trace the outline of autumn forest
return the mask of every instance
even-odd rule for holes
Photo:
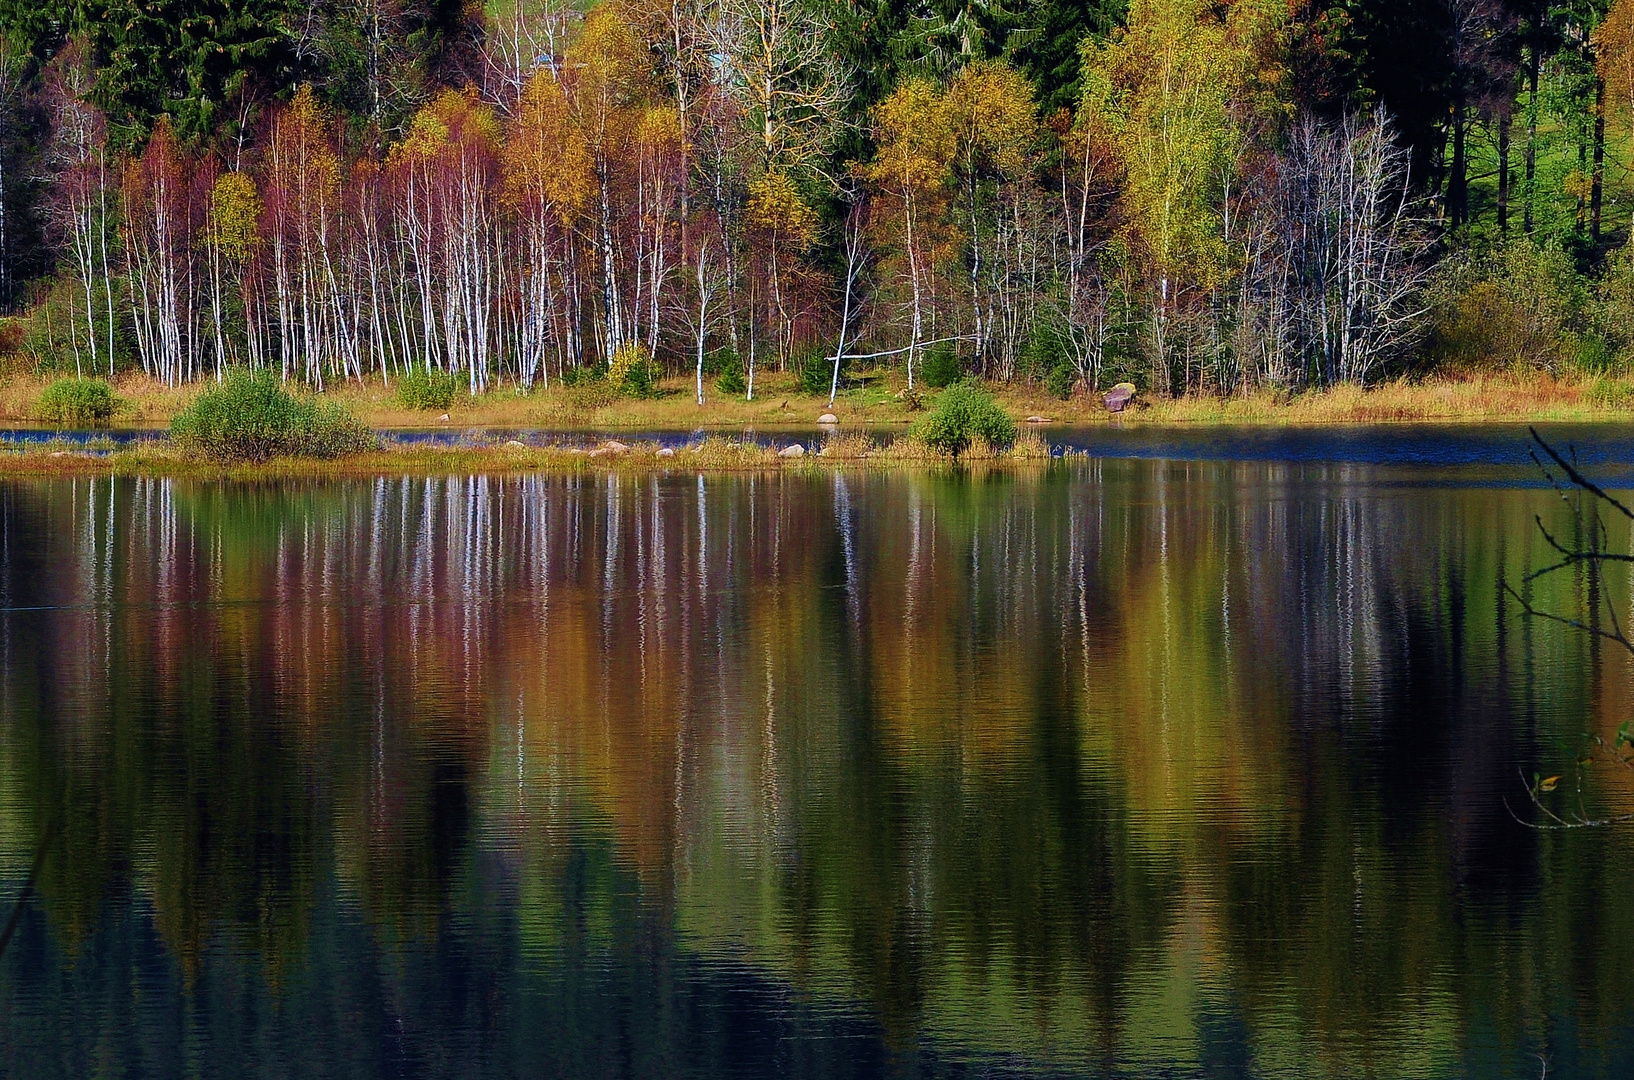
[[[109,376],[137,370],[172,387],[239,367],[269,368],[312,387],[436,371],[474,394],[640,370],[661,374],[735,373],[734,391],[752,398],[765,371],[824,377],[886,366],[913,387],[927,364],[983,378],[1093,390],[1126,379],[1155,394],[1220,394],[1366,383],[1431,367],[1617,371],[1634,350],[1634,262],[1628,257],[1630,118],[1634,113],[1634,0],[1050,0],[1023,6],[988,0],[489,0],[486,6],[438,0],[0,0],[0,351],[40,372]]]

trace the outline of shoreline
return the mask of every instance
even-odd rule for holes
[[[1350,384],[1291,396],[1265,391],[1231,396],[1139,397],[1131,410],[1110,415],[1096,394],[1059,400],[1026,383],[988,384],[986,388],[1016,421],[1042,416],[1059,426],[1142,425],[1151,424],[1285,426],[1344,424],[1634,421],[1634,375],[1558,378],[1543,372],[1526,371],[1406,378],[1364,389]],[[924,413],[899,397],[906,386],[899,372],[871,374],[829,405],[826,396],[804,396],[790,378],[767,375],[754,402],[708,392],[703,407],[694,402],[690,380],[667,378],[653,399],[610,398],[554,384],[524,395],[505,385],[474,399],[460,394],[446,410],[410,410],[395,401],[393,390],[376,379],[329,388],[319,396],[344,406],[371,429],[409,432],[480,430],[577,433],[729,434],[811,429],[822,414],[833,412],[844,430],[903,431]],[[129,431],[161,431],[207,384],[171,388],[136,374],[123,374],[112,382],[122,405],[106,426]],[[0,384],[0,425],[50,430],[38,420],[37,401],[51,379],[15,374]],[[938,392],[923,388],[921,403],[928,408]]]
[[[905,440],[878,447],[856,434],[835,438],[825,450],[786,458],[774,447],[711,436],[684,450],[647,442],[623,444],[611,439],[589,449],[509,443],[491,446],[453,446],[387,445],[378,450],[331,459],[277,458],[261,463],[224,463],[190,458],[159,441],[109,451],[89,452],[49,442],[23,450],[0,450],[0,479],[64,476],[140,476],[232,480],[254,480],[467,474],[627,475],[767,472],[826,473],[844,469],[941,470],[972,468],[1048,467],[1052,459],[1042,441],[1023,438],[1012,451],[968,454],[959,458],[935,454]]]
[[[1023,430],[1014,450],[948,457],[907,438],[908,427],[924,412],[908,410],[889,385],[843,395],[833,410],[839,425],[817,425],[827,400],[784,397],[751,403],[736,400],[700,407],[671,388],[660,399],[620,399],[583,415],[562,412],[573,391],[539,391],[529,397],[499,390],[434,417],[403,410],[383,399],[384,387],[355,387],[322,395],[343,405],[385,438],[379,449],[334,459],[278,459],[258,464],[214,462],[187,457],[162,437],[168,417],[186,405],[201,387],[174,390],[131,376],[114,383],[124,403],[107,431],[137,435],[129,442],[98,438],[97,429],[63,432],[25,419],[27,437],[0,441],[0,477],[129,475],[243,479],[450,474],[732,472],[1039,467],[1061,453],[1060,432],[1239,429],[1246,431],[1339,430],[1429,425],[1462,428],[1540,424],[1634,424],[1634,379],[1602,377],[1573,383],[1534,373],[1396,382],[1368,390],[1348,386],[1286,398],[1276,395],[1141,400],[1132,411],[1110,415],[1095,398],[1059,402],[1011,385],[989,388]],[[45,380],[12,378],[0,390],[0,425],[18,422],[19,403],[44,388]],[[805,452],[793,457],[779,453],[798,444]],[[1083,456],[1068,440],[1065,454]]]

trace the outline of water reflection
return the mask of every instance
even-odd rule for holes
[[[262,1072],[459,1075],[941,1075],[959,1072],[1536,1076],[1541,1053],[1557,1074],[1623,1076],[1634,1066],[1634,894],[1626,832],[1547,836],[1518,827],[1503,800],[1523,792],[1516,770],[1562,765],[1627,717],[1630,663],[1578,634],[1520,620],[1502,588],[1543,557],[1532,515],[1565,521],[1552,492],[1411,485],[1373,465],[1108,461],[1022,474],[398,479],[241,484],[139,479],[8,482],[0,495],[0,912],[8,912],[48,831],[54,839],[0,971],[0,1061],[8,1074]],[[1629,807],[1629,777],[1590,773],[1584,797],[1594,807]],[[1581,613],[1588,586],[1562,578],[1542,605]]]

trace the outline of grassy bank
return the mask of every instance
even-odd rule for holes
[[[1634,379],[1625,376],[1560,378],[1537,372],[1441,376],[1392,382],[1364,390],[1351,386],[1293,396],[1265,393],[1228,397],[1140,398],[1133,409],[1114,419],[1094,396],[1061,401],[1034,387],[995,385],[990,389],[1016,420],[1039,415],[1064,424],[1126,423],[1285,424],[1634,420]],[[565,431],[739,431],[749,428],[810,427],[821,414],[832,411],[843,425],[900,429],[923,415],[900,396],[901,376],[891,373],[872,377],[841,394],[831,411],[826,398],[802,395],[792,378],[766,377],[754,402],[710,392],[703,407],[693,401],[691,384],[677,378],[661,386],[659,396],[645,399],[611,398],[555,386],[524,396],[507,387],[476,397],[459,393],[448,410],[408,410],[378,381],[331,386],[324,394],[373,428],[534,428]],[[125,375],[114,381],[120,404],[111,422],[118,427],[163,428],[196,397],[202,387],[169,388],[141,376]],[[33,423],[40,417],[40,398],[51,381],[19,374],[0,384],[0,423]],[[922,402],[934,402],[936,391],[923,391]]]
[[[58,476],[135,475],[239,479],[533,472],[570,473],[585,472],[646,474],[656,472],[826,471],[838,468],[947,468],[956,464],[954,457],[937,453],[906,437],[878,441],[859,434],[840,434],[827,439],[821,451],[797,457],[782,456],[780,449],[715,435],[687,447],[666,449],[655,443],[623,443],[612,439],[591,447],[535,446],[513,441],[488,445],[446,447],[388,444],[381,449],[332,459],[280,458],[258,464],[217,464],[186,456],[164,441],[98,453],[60,443],[0,449],[0,476]],[[960,456],[957,463],[967,467],[1002,467],[1037,464],[1048,460],[1048,449],[1040,435],[1025,432],[1011,449],[995,452],[980,446]]]

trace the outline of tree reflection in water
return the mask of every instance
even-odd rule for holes
[[[1622,833],[1547,838],[1520,828],[1503,809],[1517,766],[1617,729],[1629,702],[1629,657],[1524,618],[1509,591],[1544,555],[1531,517],[1564,513],[1550,491],[1425,485],[1364,465],[1105,461],[1022,474],[388,479],[237,484],[142,479],[19,481],[0,486],[0,899],[8,913],[54,815],[62,824],[0,969],[0,1060],[15,1075],[84,1074],[111,1060],[149,1069],[442,1074],[940,1074],[964,1070],[1332,1075],[1536,1075],[1535,1052],[1575,1075],[1619,1075],[1634,1062],[1634,892]],[[1579,581],[1534,581],[1528,601],[1567,610],[1586,601]],[[1607,775],[1590,786],[1594,806],[1629,807],[1628,777]]]

